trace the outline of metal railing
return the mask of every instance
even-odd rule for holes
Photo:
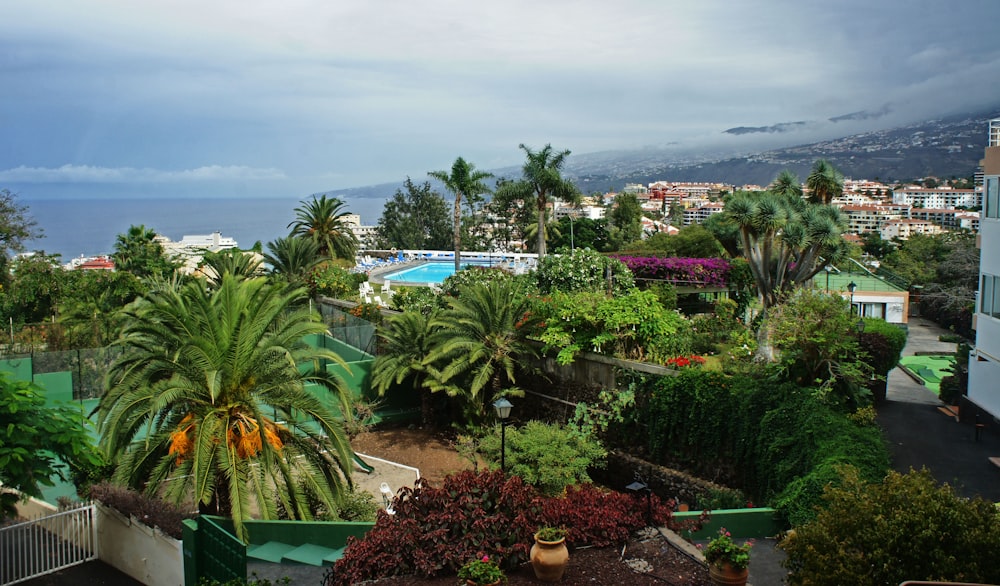
[[[97,559],[98,552],[95,519],[96,511],[93,503],[87,503],[80,507],[24,522],[0,528],[0,582],[0,586],[15,584],[69,567]]]

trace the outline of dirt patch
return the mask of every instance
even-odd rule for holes
[[[422,477],[431,483],[439,484],[447,475],[473,468],[472,462],[458,454],[455,445],[455,437],[445,432],[416,428],[401,427],[366,431],[354,437],[351,441],[352,448],[357,452],[418,468]]]

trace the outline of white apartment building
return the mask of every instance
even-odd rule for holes
[[[1000,418],[1000,365],[1000,118],[989,121],[989,138],[983,162],[984,176],[984,204],[978,239],[980,250],[980,284],[973,324],[976,331],[975,346],[970,354],[969,369],[968,399],[996,418]]]
[[[695,224],[700,224],[707,220],[710,216],[724,211],[724,204],[720,202],[715,203],[705,203],[699,207],[686,209],[683,212],[683,222],[684,226]]]
[[[966,228],[972,230],[978,230],[979,221],[977,212],[971,212],[947,208],[942,209],[932,208],[921,208],[915,207],[910,210],[909,218],[914,219],[923,220],[933,222],[945,228],[952,229]]]
[[[575,207],[564,202],[557,201],[553,203],[553,217],[557,220],[570,216],[575,219],[584,218],[595,220],[603,219],[607,210],[604,206],[585,203],[577,207]]]
[[[944,231],[942,227],[929,221],[912,219],[895,219],[887,222],[880,228],[880,235],[883,240],[889,240],[894,238],[898,238],[904,240],[915,234],[931,235],[941,233]]]
[[[349,213],[344,215],[343,221],[350,226],[352,232],[359,244],[359,250],[365,250],[373,247],[377,236],[377,226],[371,225],[363,225],[360,214]]]
[[[894,208],[870,205],[843,205],[840,210],[847,216],[848,224],[847,233],[862,234],[868,232],[878,232],[888,221],[901,219],[901,213]]]
[[[957,207],[974,207],[982,205],[982,193],[975,189],[955,189],[948,187],[941,187],[933,189],[910,187],[893,191],[893,202],[899,204],[908,204],[916,207],[942,209],[953,209]]]

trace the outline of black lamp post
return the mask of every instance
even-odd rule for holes
[[[505,473],[505,432],[506,422],[513,406],[506,398],[501,398],[492,403],[496,414],[500,421],[501,427],[501,470]]]
[[[851,304],[850,311],[853,316],[854,310],[854,295],[857,285],[853,280],[847,286],[850,293],[850,306]]]
[[[645,490],[647,502],[647,523],[652,526],[652,510],[651,495],[652,491],[644,481],[637,471],[635,475],[635,481],[625,487],[636,496]]]
[[[824,269],[826,273],[826,291],[829,292],[830,290],[829,279],[830,281],[830,274],[833,268],[829,265],[825,265]]]

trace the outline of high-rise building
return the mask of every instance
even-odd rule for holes
[[[985,157],[982,163],[984,187],[983,202],[978,243],[980,250],[980,284],[973,324],[977,333],[975,346],[970,354],[968,396],[971,401],[996,418],[1000,418],[1000,339],[1000,119],[989,120],[989,133]]]

